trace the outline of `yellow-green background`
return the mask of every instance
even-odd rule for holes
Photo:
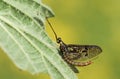
[[[80,71],[80,73],[76,75],[78,75],[79,79],[120,79],[120,0],[44,0],[43,2],[47,5],[49,5],[55,13],[55,18],[50,19],[51,22],[58,35],[59,36],[63,39],[65,43],[80,44],[95,44],[101,46],[103,50],[102,54],[97,58],[93,60],[95,62],[91,65],[86,67],[78,67]],[[29,73],[24,71],[19,70],[11,61],[1,49],[0,51],[0,79],[50,79],[48,75],[44,74],[40,74],[33,76]],[[55,41],[54,36],[50,28],[47,26],[46,28],[48,33],[50,37]]]

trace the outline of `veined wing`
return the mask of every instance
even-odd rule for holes
[[[102,50],[99,46],[93,45],[79,45],[69,44],[67,45],[68,51],[70,53],[66,53],[69,58],[70,59],[84,61],[82,60],[87,60],[97,56],[102,52]]]

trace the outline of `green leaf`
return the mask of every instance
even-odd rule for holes
[[[77,79],[77,78],[73,71],[69,68],[67,64],[63,61],[58,53],[58,48],[56,44],[49,38],[44,28],[45,28],[44,23],[46,19],[46,17],[53,17],[54,15],[51,9],[41,3],[41,0],[39,3],[39,0],[0,0],[0,45],[1,47],[5,52],[18,68],[28,71],[33,74],[37,74],[41,72],[50,74],[52,79]]]

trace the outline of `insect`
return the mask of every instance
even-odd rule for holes
[[[95,45],[81,45],[69,44],[65,44],[60,37],[57,37],[57,35],[48,19],[47,17],[46,19],[54,34],[56,39],[56,41],[60,46],[59,45],[60,53],[59,53],[61,56],[67,63],[75,73],[79,73],[78,69],[74,66],[86,66],[91,64],[93,62],[89,61],[84,61],[90,59],[98,55],[102,52],[102,50],[99,46]]]

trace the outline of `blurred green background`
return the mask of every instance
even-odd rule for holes
[[[103,50],[102,54],[100,54],[98,58],[94,60],[93,59],[94,63],[92,65],[84,67],[78,67],[78,68],[80,71],[80,73],[76,75],[78,75],[79,79],[120,79],[120,0],[43,0],[43,1],[46,5],[50,6],[55,13],[55,18],[51,18],[50,21],[52,24],[58,35],[59,36],[62,38],[65,43],[78,44],[95,44],[101,46]],[[19,70],[11,61],[1,49],[0,52],[0,79],[50,79],[48,75],[44,74],[38,74],[33,76],[29,73],[28,72]],[[53,33],[49,27],[48,25],[46,28],[46,29],[50,37],[54,40],[55,40]]]

